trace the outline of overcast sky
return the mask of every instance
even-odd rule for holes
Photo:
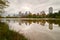
[[[9,0],[10,4],[9,2],[9,7],[5,9],[9,12],[12,13],[18,13],[20,11],[25,12],[26,11],[30,11],[34,13],[40,12],[44,10],[46,12],[48,12],[48,8],[51,7],[53,7],[54,11],[58,11],[60,8],[60,0]]]

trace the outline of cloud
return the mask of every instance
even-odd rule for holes
[[[10,4],[9,3],[10,6],[6,9],[10,12],[11,12],[15,13],[20,11],[21,9],[23,12],[22,7],[24,7],[26,5],[31,8],[31,12],[39,12],[43,10],[48,12],[48,9],[51,5],[54,9],[54,11],[56,11],[60,9],[60,0],[9,0]]]

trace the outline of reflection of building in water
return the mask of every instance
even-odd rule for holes
[[[24,22],[20,20],[17,22],[19,22],[19,26],[20,25]]]
[[[32,24],[32,21],[29,21],[29,25]]]
[[[27,22],[24,23],[27,25]]]
[[[39,22],[41,21],[37,21],[37,24],[41,23]]]
[[[51,23],[49,23],[49,29],[52,30],[53,28],[53,24]]]
[[[45,20],[41,20],[40,25],[44,26],[46,21]]]
[[[21,22],[19,22],[19,25],[21,25]]]
[[[35,19],[33,22],[34,23],[36,23]]]
[[[22,24],[29,25],[33,23],[30,21],[21,21],[20,19],[19,24],[20,25]]]

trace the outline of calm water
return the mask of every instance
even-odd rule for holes
[[[19,33],[21,33],[27,38],[29,39],[27,40],[60,40],[60,20],[22,20],[18,18],[8,18],[10,19],[1,18],[0,21],[5,23],[9,25],[9,29],[15,31]]]

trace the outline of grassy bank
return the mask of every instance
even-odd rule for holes
[[[0,40],[26,40],[28,39],[23,36],[23,35],[13,31],[9,30],[9,28],[7,24],[3,23],[0,22]]]

